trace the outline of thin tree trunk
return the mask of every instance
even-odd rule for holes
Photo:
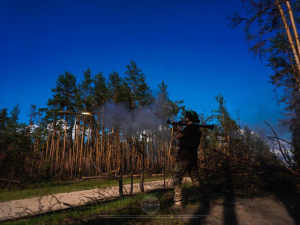
[[[170,167],[171,161],[171,153],[172,143],[173,129],[173,125],[172,128],[170,141],[168,155],[168,164]]]
[[[142,142],[142,148],[141,167],[142,167],[141,170],[140,186],[140,189],[141,193],[144,193],[144,177],[145,161],[145,155],[144,142]],[[143,137],[142,140],[144,139]]]
[[[79,166],[79,179],[81,179],[81,176],[83,168],[83,158],[82,160],[83,156],[84,152],[83,153],[84,148],[84,144],[85,128],[85,117],[84,115],[82,130],[82,135],[81,146],[80,151]]]
[[[13,170],[12,170],[11,174],[7,188],[9,190],[10,190],[11,184],[15,170],[15,166],[13,166]],[[16,159],[15,161],[14,159],[14,165],[15,163]]]
[[[104,121],[105,121],[104,113],[105,109],[105,105],[103,103],[102,110],[102,128],[101,143],[101,153],[103,158],[101,160],[103,161],[104,156],[105,157],[104,151],[105,145],[104,146],[105,134],[105,125]]]
[[[117,144],[118,144],[119,160],[120,175],[119,180],[119,197],[122,198],[123,196],[123,179],[122,181],[123,177],[122,178],[123,174],[123,168],[124,170],[123,163],[123,153],[124,147],[123,149],[121,145],[120,141],[120,137],[118,138],[117,138],[116,142],[119,142],[120,144],[116,143]]]
[[[131,184],[130,191],[130,195],[132,195],[133,191],[133,160],[132,162],[133,157],[132,152],[133,154],[133,140],[132,138],[132,143],[129,143],[130,149],[130,160],[131,176]]]
[[[292,9],[289,1],[286,1],[287,9],[289,14],[290,20],[293,30],[294,34],[297,47],[298,53],[298,57],[300,54],[300,44],[298,32],[296,26],[296,24],[294,18]]]
[[[299,93],[300,91],[300,84],[299,77],[298,77],[300,73],[300,67],[299,54],[298,56],[297,51],[293,40],[292,35],[290,31],[286,17],[282,8],[280,4],[277,4],[277,6],[279,10],[284,26],[287,34],[288,40],[290,44],[291,49],[293,53],[296,64],[297,70],[297,75],[293,74],[293,75],[297,82],[299,86]],[[279,3],[278,0],[276,0],[276,3]]]
[[[64,135],[64,142],[62,154],[62,160],[61,164],[63,165],[62,172],[60,178],[61,180],[63,177],[63,176],[66,164],[65,166],[65,153],[66,149],[65,151],[66,147],[66,138],[67,122],[67,116],[65,116],[65,120]]]

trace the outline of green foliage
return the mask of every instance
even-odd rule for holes
[[[129,87],[127,82],[122,78],[119,75],[116,71],[113,71],[113,73],[109,74],[109,85],[108,83],[111,93],[111,102],[116,103],[122,103],[127,102],[129,105],[131,98],[130,91],[130,87]]]
[[[270,157],[270,148],[267,142],[261,137],[255,133],[250,130],[247,126],[245,126],[243,136],[241,136],[243,143],[247,151],[252,154],[255,153],[262,157],[266,158],[266,156]]]
[[[48,100],[46,108],[39,108],[35,104],[30,105],[29,126],[17,123],[19,108],[15,107],[10,116],[5,108],[0,110],[0,126],[1,144],[0,148],[5,150],[1,152],[0,159],[1,167],[4,161],[11,165],[0,172],[0,177],[13,177],[17,174],[18,179],[26,178],[35,182],[39,179],[45,177],[49,178],[54,175],[63,174],[58,177],[62,178],[66,175],[73,177],[78,177],[78,168],[86,167],[82,173],[91,175],[97,173],[92,164],[89,169],[85,160],[90,160],[88,163],[97,163],[100,167],[105,165],[104,156],[110,149],[110,142],[115,142],[115,137],[111,138],[111,131],[105,125],[105,119],[102,114],[105,109],[105,103],[115,104],[124,103],[133,110],[145,106],[153,107],[154,101],[150,88],[146,82],[146,77],[138,67],[134,61],[130,60],[130,64],[126,66],[127,70],[123,79],[115,70],[110,74],[107,80],[101,71],[93,76],[90,68],[83,72],[85,78],[77,85],[75,75],[68,71],[58,76],[55,87],[51,90],[53,94]],[[163,106],[159,116],[162,118],[175,117],[184,109],[183,101],[177,101],[173,102],[169,99],[166,85],[163,81],[159,86],[161,90],[157,101]],[[80,113],[85,112],[91,112],[93,116],[85,116]],[[16,166],[18,158],[22,158],[20,166]],[[73,130],[76,119],[76,137]],[[90,135],[85,135],[88,130]],[[59,111],[67,111],[67,113]],[[89,155],[89,159],[85,157]],[[154,139],[153,144],[156,144]]]
[[[92,88],[93,80],[91,76],[92,72],[88,67],[87,71],[83,71],[84,75],[84,80],[79,85],[78,90],[81,97],[81,106],[80,108],[84,110],[82,111],[86,111],[88,112],[92,111],[93,97],[92,99],[93,86]]]
[[[158,85],[160,92],[158,93],[157,104],[158,108],[156,114],[159,117],[163,118],[164,120],[169,117],[171,116],[172,109],[171,108],[171,101],[169,98],[167,90],[167,85],[166,85],[163,80],[162,83]]]
[[[238,130],[238,126],[236,122],[230,116],[225,105],[226,101],[224,99],[223,95],[219,94],[219,95],[215,97],[217,101],[219,104],[219,108],[216,110],[214,110],[215,116],[216,120],[217,119],[219,127],[221,128],[221,133],[225,133],[226,134],[231,131],[236,131]]]
[[[258,154],[262,156],[270,155],[270,148],[267,142],[261,137],[253,132],[246,126],[245,126],[244,130],[241,130],[236,121],[232,119],[226,107],[224,96],[220,94],[215,97],[219,105],[218,109],[213,110],[213,114],[210,116],[205,118],[205,121],[210,121],[217,120],[217,125],[216,129],[208,133],[205,131],[208,135],[208,138],[204,140],[203,146],[210,146],[214,148],[217,148],[221,146],[231,155],[241,157],[246,155],[250,156],[254,156],[254,154]]]
[[[284,93],[278,100],[279,103],[285,103],[286,107],[285,108],[287,119],[281,121],[281,126],[288,126],[292,135],[292,142],[293,148],[298,152],[300,148],[300,109],[300,102],[299,85],[295,77],[299,73],[295,69],[295,61],[291,57],[292,53],[287,40],[286,36],[282,33],[278,33],[276,37],[271,42],[271,47],[267,50],[270,52],[269,65],[273,70],[274,74],[270,76],[271,80],[270,82],[278,88],[284,87]]]
[[[93,81],[94,86],[93,88],[92,95],[93,93],[94,107],[92,108],[96,109],[98,108],[106,102],[107,102],[111,94],[110,93],[107,82],[102,72],[94,76]]]
[[[245,21],[246,23],[244,30],[248,41],[254,41],[254,44],[250,48],[257,56],[257,54],[266,59],[268,63],[267,66],[272,67],[273,73],[270,77],[270,82],[277,88],[283,88],[283,95],[278,99],[278,103],[283,103],[287,106],[285,108],[287,119],[281,121],[281,126],[288,126],[292,135],[292,146],[295,151],[299,151],[300,147],[300,94],[299,72],[297,68],[297,59],[300,54],[292,51],[293,46],[297,47],[296,44],[296,37],[295,32],[291,32],[291,38],[289,42],[287,33],[277,5],[273,0],[267,0],[259,1],[256,0],[252,1],[243,1],[244,8],[247,9],[247,17],[242,17],[234,12],[229,18],[231,21],[231,26],[234,27]],[[291,8],[295,21],[296,30],[299,25],[300,19],[300,5],[299,1],[290,2]],[[288,14],[287,9],[284,2],[279,1],[285,15],[290,31],[292,31],[292,24],[293,22]],[[290,43],[291,39],[293,40],[294,44]]]
[[[155,101],[156,107],[156,115],[159,117],[164,119],[165,120],[168,118],[172,118],[172,120],[178,116],[183,109],[184,111],[184,106],[182,106],[183,102],[183,100],[179,101],[174,101],[170,100],[168,91],[167,90],[167,85],[166,85],[163,80],[162,83],[158,85],[160,91],[158,94],[158,96],[156,102]]]
[[[32,104],[30,108],[30,113],[29,118],[30,116],[29,125],[34,125],[32,124],[36,123],[37,111],[37,106],[33,104]]]
[[[130,61],[130,65],[126,65],[127,71],[125,71],[125,80],[127,83],[130,89],[131,96],[130,101],[130,105],[131,109],[137,108],[142,106],[149,105],[152,101],[152,96],[150,88],[147,84],[145,80],[145,75],[141,72],[142,70],[138,68],[135,62],[131,60]]]
[[[59,103],[59,109],[62,110],[74,110],[74,106],[76,89],[76,77],[72,74],[71,73],[66,71],[64,75],[63,74],[59,75],[58,79],[56,82],[56,88],[55,88],[51,90],[54,94],[53,99],[55,99],[55,103]],[[51,102],[51,98],[48,105],[52,105]],[[84,83],[84,88],[86,88],[86,83]]]
[[[28,127],[25,126],[25,124],[18,124],[18,118],[20,111],[18,104],[11,112],[9,117],[6,109],[0,109],[0,136],[1,134],[0,143],[0,177],[10,179],[14,178],[16,176],[21,177],[25,175],[24,165],[25,161],[19,159],[24,159],[30,154],[32,145],[32,141],[30,136]],[[8,184],[8,188],[10,188],[10,184]]]
[[[5,108],[4,109],[0,109],[0,133],[2,138],[3,136],[4,135],[5,135],[6,130],[9,119],[7,111],[9,109]],[[0,139],[3,140],[3,138]]]

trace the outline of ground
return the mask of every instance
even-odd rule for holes
[[[228,194],[224,199],[213,200],[213,196],[207,197],[203,203],[197,206],[193,205],[186,207],[182,214],[191,215],[209,215],[195,219],[182,219],[185,224],[226,224],[230,225],[241,224],[245,225],[282,224],[300,224],[300,217],[298,212],[300,212],[300,202],[290,195],[274,196],[254,198],[249,199],[241,198],[234,198]],[[286,199],[282,202],[280,199]]]
[[[249,197],[247,194],[237,193],[228,193],[226,190],[214,191],[208,194],[206,193],[202,201],[195,200],[191,200],[190,196],[193,191],[193,187],[184,189],[184,210],[179,212],[171,209],[173,202],[173,195],[171,189],[165,192],[161,200],[161,212],[159,214],[162,219],[139,219],[129,220],[125,219],[121,222],[114,219],[104,219],[106,220],[96,219],[90,220],[88,224],[99,224],[99,222],[107,224],[122,224],[139,225],[146,224],[150,225],[163,224],[185,224],[222,225],[282,225],[280,224],[295,225],[300,224],[300,195],[295,193],[280,191],[258,193],[257,196],[253,196]],[[164,218],[163,215],[172,215],[183,216],[180,218]]]
[[[166,189],[150,189],[150,182],[147,187],[149,191],[140,197],[128,196],[125,198],[132,199],[136,198],[135,202],[122,206],[132,207],[132,210],[127,210],[114,213],[117,216],[139,215],[146,216],[141,209],[141,197],[149,195],[154,195],[158,197],[160,201],[160,208],[157,214],[152,218],[128,218],[130,219],[103,218],[103,214],[99,216],[99,212],[81,218],[81,222],[70,217],[64,219],[58,222],[43,222],[37,218],[39,222],[27,224],[91,224],[128,224],[132,225],[145,224],[151,225],[162,224],[196,224],[235,225],[239,224],[244,225],[250,225],[286,224],[295,225],[300,224],[300,197],[299,193],[280,188],[266,191],[259,190],[251,194],[244,189],[237,189],[227,188],[221,185],[207,186],[204,190],[204,199],[200,201],[192,198],[195,188],[191,185],[186,185],[183,190],[184,206],[184,210],[179,212],[171,209],[173,205],[173,191],[171,186]],[[159,182],[156,181],[156,187]]]

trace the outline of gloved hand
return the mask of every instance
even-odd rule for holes
[[[180,126],[175,126],[174,129],[175,132],[180,132],[182,127]]]

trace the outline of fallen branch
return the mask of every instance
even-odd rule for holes
[[[103,173],[99,176],[82,177],[84,178],[81,180],[81,181],[93,179],[109,178],[112,178],[112,176],[110,175],[107,174],[109,173]],[[110,173],[118,172],[120,168],[119,168],[116,170],[110,171]]]
[[[131,177],[131,175],[126,175],[121,176],[124,178]],[[136,175],[132,175],[134,177],[140,177],[140,175],[138,174]],[[118,175],[117,177],[119,177]]]
[[[255,175],[259,175],[264,174],[268,172],[273,172],[271,171],[262,171],[260,172],[254,173],[250,173],[238,174],[230,173],[231,176],[244,176]],[[225,172],[221,172],[219,173],[225,174]]]
[[[156,176],[163,176],[163,174],[152,174],[151,177]]]
[[[16,181],[12,180],[11,181],[7,179],[0,178],[0,182],[5,183],[9,183],[10,182],[19,186],[24,187],[25,187],[23,184],[22,185],[20,181]]]
[[[242,162],[249,164],[253,166],[254,166],[254,164],[248,161],[238,158],[230,156],[227,154],[225,154],[221,152],[214,149],[212,149],[212,150],[220,155],[227,157],[227,158]]]
[[[94,179],[98,179],[107,178],[105,179],[109,178],[109,177],[105,175],[106,176],[95,176],[87,177],[83,177],[81,181]]]

